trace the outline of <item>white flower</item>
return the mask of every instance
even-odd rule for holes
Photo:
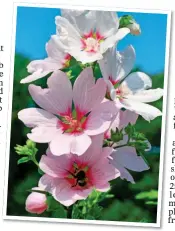
[[[63,43],[66,48],[65,51],[75,58],[77,61],[81,61],[83,64],[93,62],[99,60],[103,58],[103,53],[107,51],[108,49],[112,47],[120,40],[131,31],[127,28],[119,29],[119,21],[116,12],[87,11],[69,11],[63,10],[62,13],[64,17],[58,16],[56,17],[57,33],[61,38],[61,42]]]
[[[46,43],[46,50],[48,57],[42,60],[37,60],[30,62],[28,66],[27,67],[28,72],[31,73],[30,75],[25,78],[21,80],[21,83],[28,83],[34,81],[43,77],[50,73],[68,66],[70,61],[71,57],[69,54],[64,51],[65,50],[63,44],[59,41],[61,41],[59,37],[57,35],[53,35],[49,41],[50,42]]]
[[[135,60],[135,51],[133,47],[129,46],[125,51],[121,53],[117,52],[117,55],[115,48],[110,49],[105,55],[104,59],[99,62],[102,73],[105,80],[108,86],[108,94],[110,98],[116,102],[116,105],[134,112],[142,116],[145,120],[149,121],[152,120],[158,116],[161,116],[162,112],[155,107],[145,103],[153,102],[161,98],[163,94],[163,90],[159,88],[155,89],[150,89],[152,86],[152,81],[149,76],[142,72],[138,72],[130,73],[134,64]]]

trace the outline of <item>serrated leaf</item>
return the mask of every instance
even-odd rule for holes
[[[29,157],[22,157],[22,158],[18,160],[17,164],[20,164],[28,162],[30,160]]]

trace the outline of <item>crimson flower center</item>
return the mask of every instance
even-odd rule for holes
[[[82,50],[86,50],[84,51],[91,53],[95,53],[99,51],[100,47],[100,42],[104,40],[104,37],[102,36],[97,32],[92,32],[92,30],[89,34],[85,35],[84,36],[81,40],[82,44]]]
[[[72,133],[78,133],[82,132],[85,128],[86,127],[87,117],[83,117],[80,119],[74,118],[70,116],[64,116],[60,122],[59,122],[62,128],[63,132]]]

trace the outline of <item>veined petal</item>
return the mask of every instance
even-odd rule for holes
[[[59,156],[65,154],[73,153],[74,154],[81,155],[87,150],[91,143],[91,138],[85,134],[83,133],[79,134],[57,133],[57,134],[53,140],[51,141],[50,146],[51,151],[54,155]]]
[[[91,136],[100,134],[106,132],[109,127],[114,116],[116,116],[119,110],[112,101],[108,101],[102,103],[93,110],[88,117],[87,123],[86,125],[87,127],[85,131],[87,134]]]
[[[62,204],[66,206],[70,206],[71,204],[75,203],[76,199],[74,199],[75,192],[72,189],[70,184],[64,179],[58,178],[54,178],[50,176],[45,174],[40,178],[39,185],[41,187],[46,191],[50,193],[51,193],[55,200],[56,200]]]
[[[66,176],[67,172],[68,168],[69,170],[70,160],[69,155],[64,155],[64,158],[63,156],[57,157],[49,157],[45,155],[42,155],[41,159],[39,163],[39,166],[42,171],[48,175],[55,178],[55,177],[62,178]]]
[[[98,160],[103,157],[103,155],[101,155],[104,137],[104,134],[99,134],[101,135],[92,136],[91,139],[92,143],[91,144],[85,153],[78,158],[80,158],[82,162],[87,163],[88,163],[89,166],[91,166]],[[104,156],[107,153],[107,150],[104,150]]]
[[[112,127],[110,128],[115,130],[117,127],[120,131],[123,127],[124,129],[127,125],[128,126],[129,123],[133,125],[134,124],[136,123],[138,116],[139,115],[135,113],[135,112],[127,110],[124,111],[120,110],[111,126]]]
[[[127,169],[122,166],[121,164],[116,161],[112,159],[110,159],[110,163],[119,170],[120,174],[120,177],[122,180],[125,179],[130,182],[134,184],[135,182],[132,176]]]
[[[78,113],[80,111],[81,113],[86,114],[99,104],[101,103],[105,96],[106,92],[106,85],[103,79],[98,79],[95,85],[95,78],[93,77],[93,73],[91,68],[87,68],[83,70],[80,75],[76,80],[74,84],[73,91],[73,100]]]
[[[136,94],[132,95],[127,95],[127,97],[128,99],[137,101],[142,102],[153,102],[160,99],[163,95],[163,89],[158,88],[156,89],[152,89],[140,91],[139,90]]]
[[[44,77],[50,73],[50,71],[43,71],[43,69],[36,69],[38,70],[34,71],[34,73],[21,80],[20,83],[24,83],[23,84],[32,82],[36,80]],[[46,61],[41,61],[43,65],[43,63]]]
[[[45,125],[51,127],[55,127],[57,123],[58,120],[57,117],[56,117],[50,113],[42,109],[36,108],[29,108],[21,110],[18,114],[18,118],[28,127],[33,127],[41,125]]]
[[[74,10],[62,9],[61,12],[62,16],[68,20],[76,29],[81,35],[85,35],[90,33],[90,32],[94,30],[95,26],[95,13],[94,11],[84,10]]]
[[[162,115],[162,112],[158,109],[155,107],[148,104],[132,100],[128,99],[121,99],[123,100],[119,102],[123,105],[123,107],[129,110],[133,111],[138,114],[142,116],[145,120],[149,121],[155,119],[157,117]]]
[[[60,71],[55,71],[48,80],[48,84],[49,88],[43,89],[41,87],[34,85],[29,85],[29,91],[34,101],[42,108],[54,114],[65,114],[69,112],[72,106],[72,87],[70,82],[66,74]]]
[[[126,36],[130,31],[128,28],[123,28],[119,29],[117,33],[108,37],[102,42],[101,41],[100,48],[101,53],[105,53],[108,49],[112,47],[118,42]]]
[[[135,50],[132,46],[128,46],[123,52],[120,52],[116,53],[116,71],[115,75],[116,77],[116,81],[120,81],[127,76],[132,69],[134,65],[135,59],[136,57]]]
[[[68,54],[66,53],[65,52],[66,47],[62,44],[58,36],[56,35],[52,35],[51,38],[47,44],[46,42],[46,49],[48,56],[55,60],[55,62],[62,63],[63,65],[65,58],[65,56]]]
[[[140,172],[144,171],[149,169],[148,165],[145,162],[142,157],[137,155],[135,148],[133,147],[126,146],[126,147],[117,148],[111,155],[111,156],[116,163],[118,163],[125,168],[126,168],[133,171]],[[114,165],[114,162],[113,163]]]
[[[76,49],[81,47],[81,37],[79,33],[74,27],[67,19],[60,16],[56,16],[55,21],[59,35],[64,37],[64,39],[61,39],[61,41],[66,47],[67,45],[67,50],[68,52],[70,48],[73,49],[75,48]]]
[[[150,77],[144,73],[142,72],[136,72],[129,74],[124,80],[121,84],[120,87],[125,94],[130,94],[131,91],[134,94],[138,92],[139,91],[147,89],[152,87],[152,81]],[[126,88],[126,93],[125,91]]]
[[[116,77],[116,61],[117,63],[116,56],[116,48],[114,45],[112,48],[108,49],[104,55],[103,59],[102,59],[99,61],[100,69],[102,73],[103,78],[107,81],[108,79],[109,81],[109,78],[115,81]]]
[[[109,37],[109,36],[113,35],[117,32],[119,25],[119,20],[117,15],[116,12],[108,11],[96,11],[96,29],[99,34],[105,38]]]

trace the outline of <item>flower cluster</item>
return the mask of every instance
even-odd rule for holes
[[[70,206],[78,200],[85,200],[94,189],[103,193],[110,190],[110,181],[118,177],[134,183],[134,179],[128,170],[139,172],[150,169],[142,156],[143,152],[147,151],[151,145],[143,135],[136,132],[134,126],[139,116],[148,121],[152,120],[161,115],[161,111],[153,106],[148,104],[161,98],[163,94],[163,89],[152,89],[152,80],[148,75],[142,72],[132,72],[136,56],[135,50],[131,45],[122,52],[117,51],[117,43],[130,33],[136,35],[141,33],[140,27],[133,18],[129,24],[125,24],[126,18],[118,18],[116,12],[109,12],[82,10],[82,11],[64,9],[61,16],[57,16],[55,20],[56,26],[56,34],[52,36],[46,45],[46,49],[48,57],[43,60],[32,61],[27,67],[30,75],[20,81],[23,83],[28,83],[47,76],[47,87],[43,88],[33,84],[29,84],[29,92],[37,107],[24,109],[18,113],[18,117],[32,132],[26,135],[32,142],[48,144],[48,149],[42,156],[38,164],[39,168],[43,173],[38,185],[29,196],[26,201],[26,210],[32,213],[41,213],[48,208],[46,195],[50,195],[57,201],[65,206]],[[26,146],[28,160],[35,160],[29,151]],[[17,146],[17,150],[20,155],[22,146]],[[82,71],[72,73],[77,68]],[[100,72],[100,76],[97,77],[96,71]]]

